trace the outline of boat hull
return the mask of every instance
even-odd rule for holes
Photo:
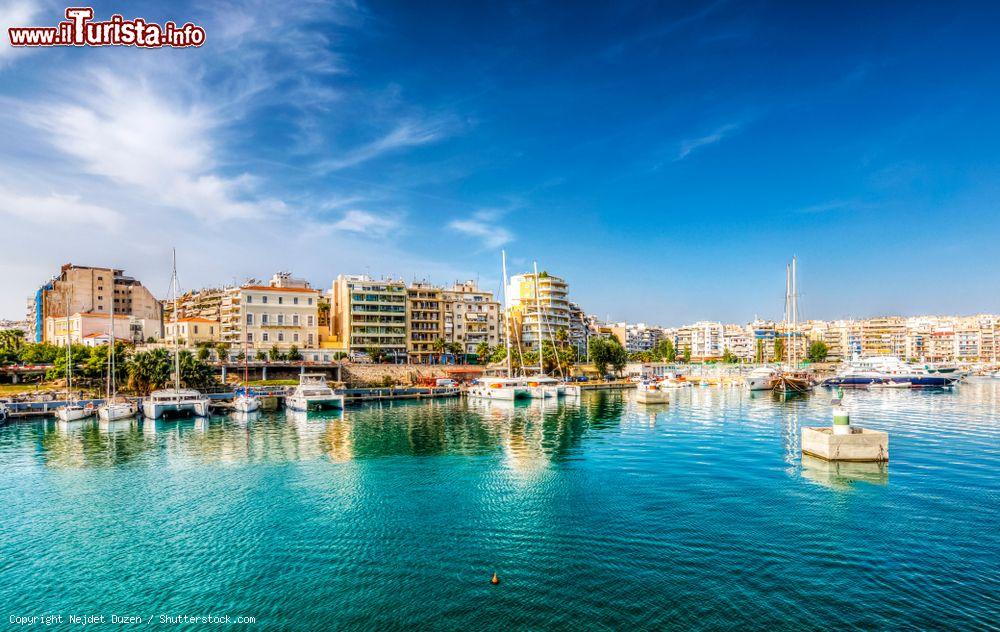
[[[95,412],[94,407],[84,407],[69,405],[60,408],[55,411],[55,415],[58,420],[65,422],[77,421],[85,419],[92,416]]]
[[[138,411],[136,406],[128,401],[124,403],[114,403],[102,405],[98,409],[98,416],[101,421],[109,422],[134,417]]]
[[[291,410],[302,412],[340,409],[344,409],[344,396],[316,398],[312,398],[297,396],[291,396],[286,399],[286,407]]]
[[[241,413],[249,413],[257,411],[260,407],[260,401],[257,397],[242,396],[234,398],[233,405],[233,411]]]
[[[207,399],[202,401],[192,402],[175,403],[155,402],[145,402],[143,405],[143,415],[148,418],[153,419],[180,417],[204,417],[209,415],[209,403]]]
[[[888,382],[908,382],[912,388],[940,388],[952,386],[958,381],[958,377],[937,375],[931,376],[895,376],[891,378],[872,376],[851,376],[837,376],[824,380],[823,385],[835,387],[864,387],[884,384]]]

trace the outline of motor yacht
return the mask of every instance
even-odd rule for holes
[[[345,396],[337,394],[327,383],[327,378],[325,374],[302,374],[298,385],[291,394],[286,397],[285,403],[287,408],[294,411],[300,411],[344,409]]]
[[[894,356],[870,356],[856,359],[848,363],[840,373],[823,381],[824,386],[862,387],[889,382],[909,382],[912,387],[920,388],[951,387],[962,378],[959,372],[930,371],[926,368],[912,365]]]

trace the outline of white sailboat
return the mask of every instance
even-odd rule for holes
[[[468,390],[469,397],[480,399],[511,401],[528,397],[530,394],[527,385],[519,378],[512,377],[512,369],[509,320],[506,316],[508,305],[506,259],[505,251],[502,251],[502,281],[503,285],[506,358],[506,377],[491,377],[479,379],[476,384]]]
[[[107,395],[104,403],[98,407],[97,413],[100,421],[104,423],[133,417],[138,413],[138,407],[134,402],[125,398],[120,398],[117,394],[115,348],[114,309],[112,305],[110,316],[108,363]]]
[[[233,403],[233,410],[238,413],[250,413],[259,410],[260,406],[260,399],[248,385],[248,346],[246,337],[244,337],[244,375],[243,386],[236,391]]]
[[[786,293],[785,316],[786,332],[789,332],[789,318],[791,333],[788,337],[790,344],[788,351],[789,362],[783,370],[777,373],[773,382],[773,390],[783,394],[806,393],[812,390],[814,384],[810,375],[803,371],[798,370],[797,355],[798,300],[797,287],[797,258],[793,256],[790,266],[786,266]]]
[[[160,389],[152,392],[148,398],[143,402],[143,413],[145,417],[155,420],[167,415],[194,416],[203,417],[209,415],[209,399],[205,397],[198,391],[194,389],[181,389],[180,384],[180,371],[179,352],[177,339],[178,299],[178,286],[176,270],[176,254],[174,250],[171,286],[174,306],[173,315],[174,387],[169,389]]]
[[[91,416],[96,412],[93,403],[83,405],[76,401],[71,395],[72,387],[72,376],[73,362],[71,340],[69,325],[68,307],[69,303],[67,301],[66,332],[66,355],[67,369],[66,404],[55,411],[55,415],[60,422],[69,422],[82,420]]]

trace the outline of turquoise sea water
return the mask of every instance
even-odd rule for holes
[[[609,629],[763,627],[774,629],[866,628],[981,629],[996,626],[1000,610],[1000,381],[964,384],[954,392],[849,392],[853,423],[890,431],[890,464],[834,465],[799,456],[799,427],[829,422],[829,391],[786,401],[733,389],[696,388],[678,392],[669,406],[639,406],[629,393],[589,392],[579,404],[492,405],[457,400],[363,406],[320,416],[266,414],[248,422],[223,416],[197,422],[121,422],[102,429],[96,421],[61,427],[53,421],[0,427],[0,615],[90,614],[153,617],[154,627],[162,615],[252,616],[258,629],[418,628],[463,629]],[[488,583],[495,570],[501,585]]]

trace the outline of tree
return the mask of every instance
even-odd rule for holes
[[[484,341],[478,344],[475,349],[479,364],[487,364],[492,351],[489,344]]]
[[[220,362],[225,362],[228,360],[230,348],[230,344],[226,342],[219,342],[215,344],[215,349],[217,357]]]
[[[16,357],[24,346],[24,331],[17,329],[7,329],[0,332],[0,352],[10,357]]]
[[[777,362],[781,362],[784,356],[785,345],[783,339],[779,337],[774,338],[773,353],[773,361]]]
[[[755,362],[759,364],[764,363],[764,340],[761,338],[757,338],[755,344]]]
[[[208,360],[210,356],[210,344],[203,343],[198,345],[198,349],[196,353],[196,357],[200,362],[204,362]]]
[[[267,355],[266,354],[262,349],[258,349],[255,353],[254,359],[259,362],[261,362],[267,359]]]
[[[283,355],[280,350],[275,343],[268,351],[268,356],[269,360],[274,361],[278,361],[283,359]]]
[[[628,361],[628,354],[616,337],[605,338],[601,337],[595,337],[590,340],[588,351],[591,361],[602,376],[607,375],[609,365],[616,373],[620,373],[625,367]]]
[[[60,355],[65,355],[65,348],[45,343],[30,343],[23,346],[19,353],[19,358],[20,362],[28,364],[43,364],[52,363]]]
[[[690,346],[685,346],[682,358],[684,363],[690,363],[692,355]]]
[[[446,348],[456,359],[458,362],[460,356],[464,359],[464,349],[462,344],[457,342],[452,342],[447,344]]]
[[[128,377],[127,385],[130,390],[139,394],[146,394],[153,390],[161,388],[170,381],[173,365],[170,354],[167,349],[160,348],[152,350],[136,352],[127,362],[126,369]]]
[[[304,358],[296,345],[292,345],[289,349],[287,356],[288,361],[300,361]]]
[[[441,363],[443,362],[443,354],[447,346],[446,341],[442,338],[437,338],[432,344],[432,348],[434,352],[438,354],[438,362]]]
[[[652,351],[653,358],[657,360],[669,362],[675,362],[677,354],[672,341],[668,339],[662,339],[654,347]]]
[[[739,362],[739,358],[726,346],[722,358],[722,362],[729,364],[734,364]]]
[[[373,363],[384,363],[388,358],[386,351],[380,347],[374,346],[366,348],[366,353]]]
[[[812,341],[806,354],[811,362],[822,362],[826,360],[829,352],[828,346],[822,341]]]

